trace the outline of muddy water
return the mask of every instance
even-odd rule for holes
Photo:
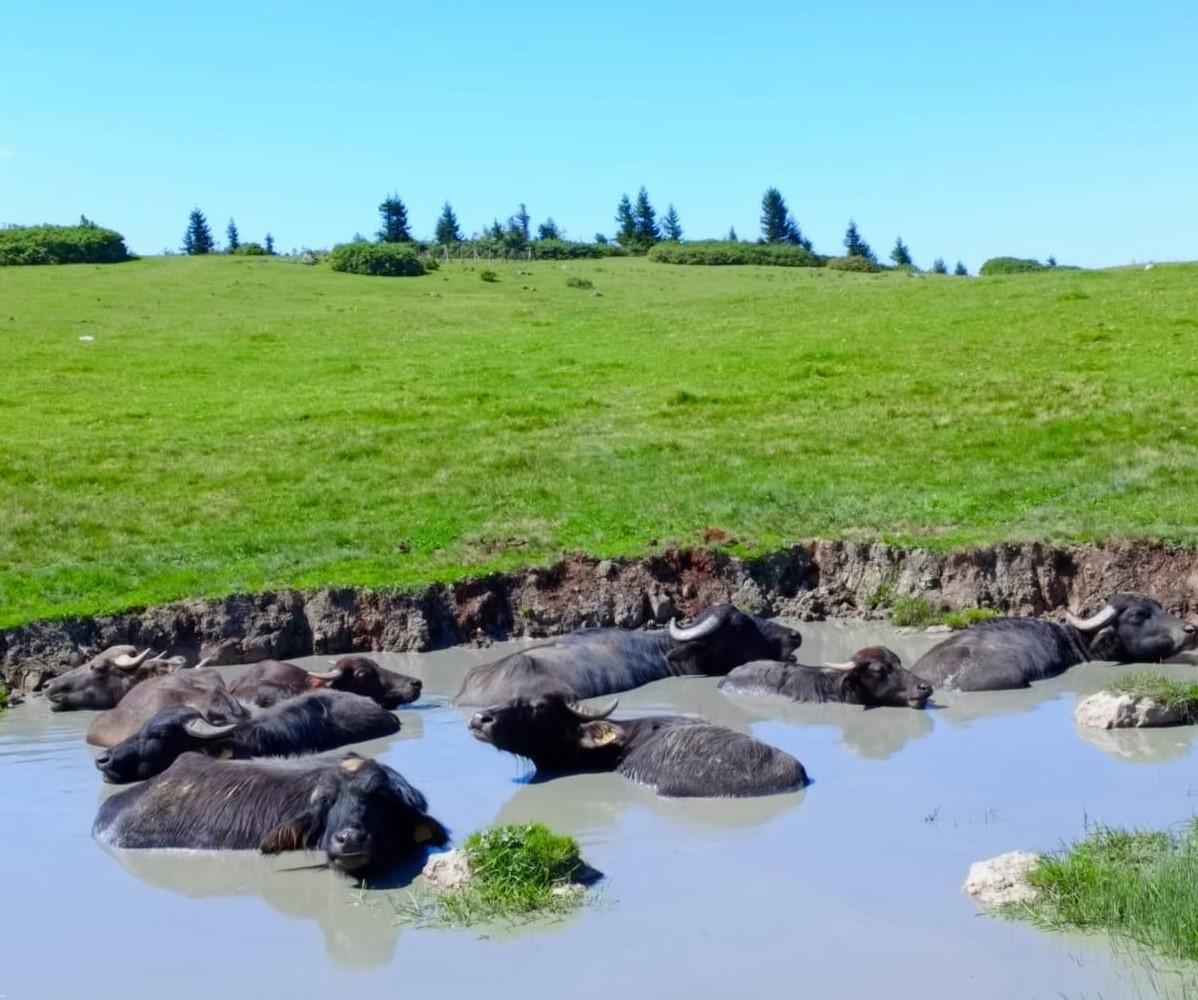
[[[1049,848],[1080,833],[1087,818],[1123,825],[1168,825],[1191,815],[1198,787],[1192,762],[1195,728],[1082,736],[1070,718],[1078,696],[1099,689],[1118,668],[1089,664],[1027,691],[937,697],[932,711],[799,706],[723,697],[712,680],[674,678],[621,696],[621,712],[694,712],[753,733],[799,756],[816,782],[803,793],[749,801],[666,801],[614,775],[578,776],[529,785],[519,762],[471,739],[450,699],[466,669],[503,653],[499,647],[380,658],[424,680],[427,704],[401,711],[402,733],[362,747],[396,767],[426,793],[434,813],[460,834],[491,823],[539,819],[579,837],[587,860],[607,875],[600,904],[549,927],[487,935],[399,927],[391,915],[395,891],[360,892],[304,855],[106,852],[88,834],[103,789],[83,740],[90,714],[52,715],[38,698],[0,718],[1,854],[6,861],[0,910],[0,994],[8,998],[43,997],[237,996],[340,997],[603,997],[634,987],[661,996],[961,998],[1181,995],[1181,982],[1099,939],[1051,934],[980,916],[959,890],[970,862],[1008,850]],[[897,635],[883,625],[804,625],[804,660],[843,660],[857,647],[884,641],[910,661],[939,637]]]

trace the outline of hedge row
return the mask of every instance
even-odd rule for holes
[[[132,259],[121,235],[117,232],[92,225],[66,226],[43,225],[39,226],[11,226],[0,228],[0,265],[34,265],[88,263],[116,263]]]
[[[755,244],[725,241],[694,241],[684,243],[664,242],[654,245],[646,255],[648,259],[662,263],[696,265],[739,265],[750,264],[784,266],[819,267],[824,259],[800,246],[775,244]]]
[[[1024,259],[1012,257],[995,257],[984,262],[979,270],[980,276],[988,276],[1036,272],[1050,269],[1049,265],[1034,259]]]
[[[426,264],[420,260],[413,245],[405,243],[386,243],[354,242],[336,246],[327,256],[332,270],[350,273],[381,276],[416,276],[426,273]]]

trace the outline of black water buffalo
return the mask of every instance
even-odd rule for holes
[[[904,668],[898,655],[886,647],[875,646],[858,650],[848,662],[820,667],[774,661],[758,661],[738,667],[719,683],[718,688],[728,693],[752,696],[774,696],[800,702],[835,702],[872,707],[882,706],[923,708],[932,693],[932,687],[915,674]]]
[[[392,709],[417,700],[422,690],[422,682],[418,679],[382,668],[371,659],[358,655],[341,657],[328,672],[312,672],[289,662],[269,660],[258,663],[231,686],[232,693],[242,700],[260,707],[266,707],[314,688],[324,687],[366,696],[385,708]]]
[[[214,756],[241,758],[306,755],[396,733],[400,728],[400,720],[368,698],[344,692],[315,690],[273,706],[252,718],[214,725],[197,709],[184,705],[171,706],[155,714],[133,735],[97,757],[95,763],[107,781],[117,783],[144,780],[164,771],[182,753],[195,750]]]
[[[1030,682],[1057,676],[1070,667],[1089,660],[1129,662],[1156,662],[1172,656],[1198,643],[1196,627],[1165,612],[1157,602],[1138,593],[1124,593],[1113,595],[1099,612],[1084,621],[1067,614],[1067,625],[1027,618],[999,618],[971,626],[928,651],[911,669],[935,685],[967,691],[997,690],[1028,687]]]
[[[716,604],[685,626],[672,621],[667,632],[639,632],[613,628],[594,628],[574,632],[525,648],[493,663],[477,666],[466,677],[454,703],[462,706],[482,706],[555,693],[571,700],[619,692],[673,675],[722,675],[741,664],[758,659],[787,660],[802,642],[796,630],[742,612],[728,604]]]
[[[129,691],[114,708],[101,713],[91,722],[86,739],[89,744],[102,747],[110,747],[132,736],[155,714],[170,706],[185,705],[197,709],[209,722],[222,724],[248,718],[250,713],[226,688],[222,677],[216,670],[199,668],[149,678]]]
[[[113,708],[137,684],[151,677],[169,673],[187,665],[183,657],[165,658],[151,654],[148,648],[139,653],[134,646],[118,645],[106,649],[83,664],[51,680],[43,692],[53,711],[102,710]]]
[[[449,835],[439,822],[428,815],[426,799],[397,772],[382,763],[350,754],[340,759],[307,759],[299,761],[221,761],[196,753],[185,753],[161,774],[147,782],[109,797],[100,807],[92,834],[112,847],[130,849],[258,850],[270,854],[291,850],[321,849],[334,868],[358,878],[383,871],[427,846],[443,846]]]
[[[661,716],[622,720],[610,719],[615,704],[603,712],[587,711],[560,693],[553,693],[530,699],[522,698],[476,713],[469,722],[470,732],[478,739],[531,761],[541,774],[612,770],[669,797],[744,797],[780,793],[803,788],[809,782],[803,766],[794,757],[746,735],[704,721],[678,716]]]

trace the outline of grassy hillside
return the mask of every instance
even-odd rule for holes
[[[939,546],[1004,539],[1151,536],[1198,542],[1195,467],[1198,457],[1198,265],[968,279],[761,268],[684,268],[636,260],[494,265],[499,281],[457,264],[417,279],[364,278],[272,258],[156,258],[122,265],[0,269],[0,623],[283,584],[405,584],[552,558],[563,550],[640,554],[652,539],[694,542],[710,524],[759,549],[810,535],[913,539]]]

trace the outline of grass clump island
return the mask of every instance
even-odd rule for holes
[[[518,923],[549,916],[561,916],[581,906],[586,893],[572,881],[584,868],[576,840],[537,823],[504,825],[470,834],[462,846],[471,875],[459,888],[424,892],[398,911],[404,919],[437,926],[461,927],[500,922]]]
[[[1198,683],[1184,681],[1157,671],[1137,671],[1120,677],[1108,685],[1108,690],[1116,694],[1125,694],[1137,699],[1149,699],[1173,709],[1182,717],[1186,724],[1198,723]]]
[[[1180,833],[1124,830],[1100,827],[1091,830],[1083,840],[1055,854],[1042,857],[1028,874],[1028,881],[1041,892],[1039,901],[1010,904],[1005,912],[1046,928],[1109,932],[1172,958],[1198,960],[1198,821],[1192,819]]]

